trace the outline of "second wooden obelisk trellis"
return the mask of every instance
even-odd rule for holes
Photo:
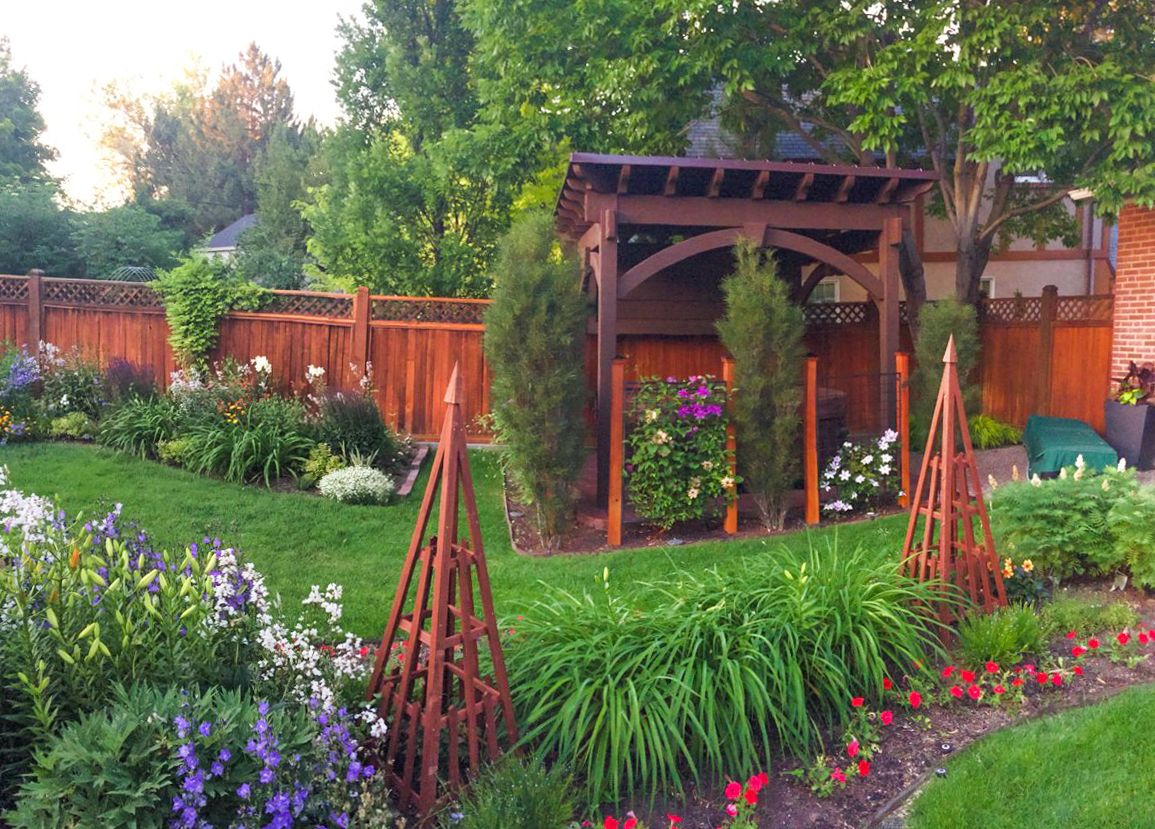
[[[511,744],[517,740],[517,731],[494,611],[467,452],[462,409],[462,384],[455,366],[445,398],[448,405],[435,459],[369,687],[368,699],[380,694],[380,713],[390,726],[384,742],[384,770],[403,807],[428,816],[443,792],[453,791],[464,781],[466,761],[470,773],[478,770],[484,750],[491,761],[499,756],[499,719]],[[479,663],[479,644],[487,641],[494,677],[482,677]],[[458,543],[459,498],[464,500],[469,543]],[[440,489],[436,535],[422,543]],[[399,664],[389,668],[394,640],[400,643]],[[411,612],[404,609],[415,575],[417,584]],[[477,615],[476,601],[480,600],[482,615]]]
[[[935,580],[956,586],[973,605],[988,611],[1008,603],[984,502],[958,378],[957,353],[953,338],[949,340],[944,359],[945,366],[933,414],[918,481],[911,503],[911,513],[903,549],[903,568],[907,574],[921,581]],[[956,605],[943,601],[938,609],[940,619],[947,623],[957,616]],[[961,436],[963,452],[956,452],[956,430]],[[924,519],[920,538],[916,538],[920,516]],[[982,539],[976,538],[975,517],[978,521]],[[941,444],[936,452],[935,439],[941,432]]]

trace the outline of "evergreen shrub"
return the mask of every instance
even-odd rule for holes
[[[976,309],[952,297],[923,305],[919,317],[919,332],[915,348],[916,368],[912,377],[912,416],[911,435],[912,445],[922,447],[927,440],[932,415],[944,368],[943,359],[949,339],[953,335],[958,356],[958,378],[967,412],[976,412],[981,396],[981,388],[970,385],[969,380],[976,365],[981,347]]]

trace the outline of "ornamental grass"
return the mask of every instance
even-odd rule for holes
[[[511,682],[525,743],[574,769],[584,781],[590,803],[681,788],[682,782],[767,766],[775,753],[812,754],[823,728],[842,723],[850,691],[881,697],[887,667],[925,664],[938,649],[933,620],[924,611],[931,588],[900,578],[890,553],[861,547],[841,551],[836,544],[799,551],[782,549],[724,571],[716,569],[702,574],[678,572],[666,583],[645,586],[663,597],[654,610],[638,611],[633,602],[609,590],[608,573],[601,596],[551,592],[526,615],[507,651]]]

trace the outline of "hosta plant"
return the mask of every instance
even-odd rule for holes
[[[638,513],[661,529],[668,529],[678,522],[700,518],[736,497],[736,481],[731,470],[731,458],[726,449],[726,414],[727,394],[724,384],[710,376],[695,376],[685,380],[652,378],[642,381],[634,397],[631,409],[631,426],[628,438],[629,456],[626,468],[630,497]]]

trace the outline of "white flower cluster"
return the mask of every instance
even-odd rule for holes
[[[827,512],[850,512],[859,507],[873,502],[880,491],[892,491],[897,487],[889,479],[897,475],[898,471],[892,450],[899,437],[896,431],[888,429],[875,441],[862,445],[856,445],[850,441],[844,442],[839,453],[832,457],[822,475],[822,487],[827,490],[837,487],[839,498],[823,506]]]
[[[301,602],[307,606],[311,605],[319,607],[325,614],[331,626],[335,625],[340,621],[343,611],[341,600],[343,593],[343,586],[330,583],[322,594],[318,585],[313,585],[308,597]]]
[[[207,388],[201,377],[195,370],[179,369],[170,373],[169,394],[181,408],[186,410],[198,400],[200,396]]]
[[[250,362],[253,368],[257,373],[267,375],[272,373],[272,367],[271,363],[267,357],[262,355],[263,356],[257,356],[251,359]]]
[[[309,364],[306,370],[306,380],[311,384],[320,380],[325,376],[325,369],[322,367]]]
[[[41,340],[38,346],[37,359],[42,369],[53,368],[58,368],[64,366],[65,362],[60,348],[52,343]]]
[[[0,466],[0,528],[3,532],[0,536],[0,557],[6,557],[19,548],[9,545],[21,545],[25,543],[46,541],[46,532],[57,511],[53,500],[33,494],[26,494],[16,489],[8,488],[9,474],[6,466]]]
[[[250,562],[239,562],[234,548],[226,548],[218,554],[216,574],[213,578],[213,589],[214,613],[208,621],[211,626],[227,627],[235,623],[250,609],[255,611],[257,622],[264,627],[271,623],[269,595],[263,576]]]
[[[373,468],[361,466],[352,466],[330,472],[320,479],[318,487],[322,495],[347,504],[384,504],[394,492],[395,484],[392,478]]]

